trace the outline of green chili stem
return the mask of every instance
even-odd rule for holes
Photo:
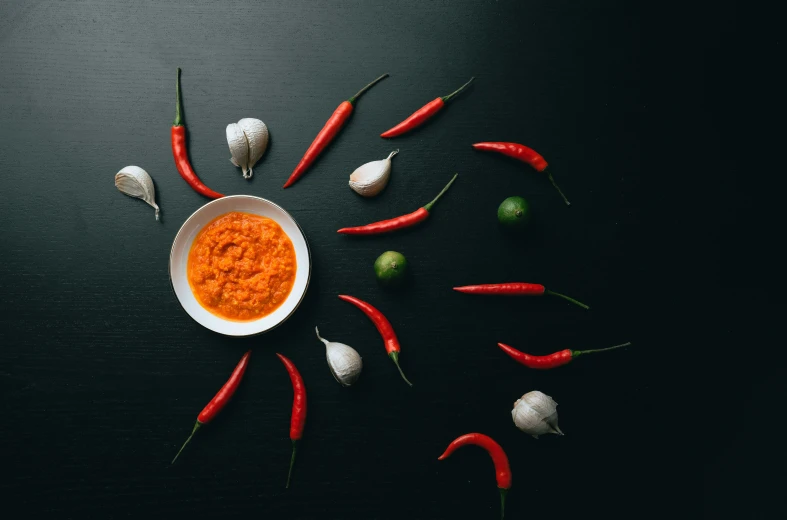
[[[562,191],[555,182],[551,173],[551,172],[547,171],[547,175],[549,180],[559,193],[563,199],[566,204],[566,205],[570,206],[571,204],[563,193]]]
[[[424,206],[427,211],[431,211],[433,206],[440,198],[450,187],[455,180],[459,174],[455,174],[449,182],[437,196],[429,203]]]
[[[181,89],[180,77],[181,69],[177,67],[176,92],[176,114],[173,126],[182,126],[183,124],[182,112]]]
[[[376,79],[361,89],[360,91],[350,98],[348,100],[349,103],[352,104],[363,94],[369,89],[377,83],[390,75],[386,73]]]
[[[631,342],[626,342],[626,343],[610,347],[599,349],[588,350],[578,351],[572,351],[572,358],[576,358],[580,355],[599,352],[607,351],[620,348],[626,347],[631,345]]]
[[[583,308],[587,310],[589,309],[589,306],[565,295],[553,291],[547,290],[545,290],[545,293],[556,296],[560,297]]]
[[[461,87],[450,94],[441,98],[444,103],[446,103],[454,97],[461,93],[464,90],[473,82],[475,78],[471,76],[471,79],[463,85]]]
[[[175,464],[174,463],[188,443],[190,442],[194,435],[201,426],[201,422],[197,421],[191,433],[185,442],[177,453],[174,459],[172,460],[171,464]]]
[[[292,472],[296,456],[297,446],[297,441],[293,439],[292,444],[292,449],[291,460],[287,477],[286,488],[289,488]]]
[[[392,359],[396,366],[401,376],[407,384],[411,387],[414,385],[408,380],[403,372],[399,363],[399,353],[395,351],[389,354],[389,357]]]
[[[505,503],[506,495],[508,490],[503,488],[498,488],[500,489],[501,505],[501,520],[505,519],[504,518],[505,510]]]

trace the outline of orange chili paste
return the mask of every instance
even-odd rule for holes
[[[246,321],[260,318],[271,313],[285,301],[293,286],[297,267],[295,252],[291,240],[276,222],[268,218],[241,212],[231,212],[214,219],[199,232],[190,250],[187,269],[188,279],[192,292],[203,307],[215,315],[232,320]]]

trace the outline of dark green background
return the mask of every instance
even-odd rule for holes
[[[653,238],[648,222],[686,173],[668,163],[681,121],[657,127],[667,85],[691,80],[655,72],[682,44],[662,22],[661,8],[638,2],[507,1],[495,2],[133,2],[113,1],[5,1],[0,7],[1,258],[0,355],[2,494],[25,517],[82,518],[169,517],[378,519],[497,518],[498,500],[491,462],[481,450],[467,448],[443,463],[435,459],[455,436],[474,430],[490,434],[507,449],[514,474],[508,518],[649,518],[661,515],[690,463],[672,465],[667,441],[691,434],[691,424],[669,424],[670,397],[681,391],[663,369],[676,364],[662,355],[685,355],[680,344],[656,340],[669,324],[677,292],[663,283],[664,260],[677,260],[672,243]],[[262,337],[235,341],[209,332],[187,318],[169,287],[167,264],[171,242],[184,219],[208,201],[187,187],[174,168],[169,142],[176,66],[182,68],[185,114],[193,166],[207,185],[223,193],[260,195],[285,207],[303,227],[313,253],[312,282],[301,308],[284,326]],[[385,71],[392,75],[360,99],[350,123],[301,181],[288,191],[280,188],[335,106]],[[262,119],[270,128],[271,144],[249,183],[230,163],[224,128],[244,116]],[[556,398],[565,437],[531,438],[515,429],[509,412],[517,397],[536,388]],[[201,410],[247,348],[255,349],[247,376],[231,405],[193,441],[174,468],[168,464]],[[291,490],[283,489],[289,455],[290,382],[274,352],[283,352],[299,366],[309,391],[309,416]],[[393,236],[358,238],[338,236],[334,230],[411,212],[431,199],[456,171],[460,177],[423,226]],[[501,281],[534,281],[589,303],[589,313],[557,299],[482,299],[451,292],[454,285]],[[585,358],[555,372],[533,372],[513,362],[495,347],[499,340],[536,354],[633,342],[630,349]],[[473,151],[469,144],[487,139],[523,142],[542,152],[573,207],[567,208],[544,177],[509,159]],[[411,390],[400,380],[374,328],[358,310],[336,298],[342,292],[370,301],[388,315],[402,342],[402,366],[415,385]],[[358,385],[346,390],[333,382],[313,326],[327,338],[353,345],[365,359]],[[452,91],[474,74],[476,84],[421,130],[391,142],[377,136],[428,101]],[[346,186],[350,171],[397,148],[391,183],[379,198],[361,199]],[[163,222],[155,223],[152,209],[117,192],[113,173],[130,164],[141,166],[154,177]],[[401,292],[385,292],[376,285],[371,264],[382,251],[404,252],[410,263],[412,280]],[[529,232],[520,239],[505,235],[497,228],[496,207],[512,194],[526,197],[534,212]],[[685,48],[699,56],[718,41],[713,38]],[[726,7],[718,6],[705,22],[721,26]]]

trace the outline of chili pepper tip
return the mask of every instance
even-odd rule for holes
[[[576,351],[572,350],[572,357],[575,358],[581,355],[606,351],[627,347],[631,345],[631,342],[625,342],[627,343],[617,345],[610,347],[605,348],[588,350]]]
[[[390,76],[387,72],[377,78],[373,81],[365,86],[358,92],[353,96],[347,100],[350,104],[354,104],[356,100],[373,86],[384,79]]]
[[[292,451],[290,464],[285,488],[288,489],[290,484],[292,472],[296,456],[297,446],[297,441],[293,439],[292,444]]]
[[[394,351],[389,354],[389,356],[395,364],[401,376],[406,383],[412,388],[413,385],[407,378],[403,372],[399,362],[399,353],[396,351]]]
[[[173,459],[171,463],[172,466],[186,446],[190,442],[194,435],[200,427],[201,423],[197,421],[191,433],[187,439],[181,447],[174,458]]]
[[[462,92],[474,81],[475,77],[472,77],[463,85],[461,87],[450,94],[441,98],[444,104],[449,101],[456,96]]]
[[[571,206],[571,204],[562,191],[556,183],[551,173],[552,172],[547,171],[548,179],[556,190],[558,191],[567,206]]]
[[[549,290],[545,290],[545,293],[562,298],[568,301],[585,309],[585,310],[589,310],[590,308],[589,306],[577,300],[562,294]]]
[[[454,175],[448,183],[433,200],[424,206],[423,207],[426,211],[430,211],[435,204],[448,190],[454,182],[458,176],[458,173],[455,173]]]
[[[172,126],[182,126],[183,124],[182,110],[181,91],[181,85],[180,81],[181,69],[178,67],[176,70],[176,115]]]

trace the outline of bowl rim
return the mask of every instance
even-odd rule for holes
[[[297,221],[289,212],[279,205],[274,202],[259,196],[238,194],[240,195],[229,195],[216,199],[212,200],[201,206],[185,219],[175,236],[173,240],[168,261],[168,277],[170,284],[170,288],[179,304],[183,313],[187,315],[191,320],[210,331],[227,337],[238,338],[245,338],[254,337],[271,331],[277,328],[287,321],[295,312],[299,307],[303,301],[307,293],[311,278],[312,260],[311,250],[305,233],[303,229]],[[277,208],[287,216],[296,226],[302,235],[306,249],[308,261],[308,269],[305,287],[302,294],[289,314],[283,317],[279,322],[267,329],[257,332],[243,335],[229,334],[217,331],[210,328],[196,320],[185,308],[177,294],[172,277],[172,265],[175,246],[181,234],[188,223],[201,211],[212,204],[216,203],[225,199],[232,199],[234,198],[246,198],[257,199],[263,202],[271,205]]]

